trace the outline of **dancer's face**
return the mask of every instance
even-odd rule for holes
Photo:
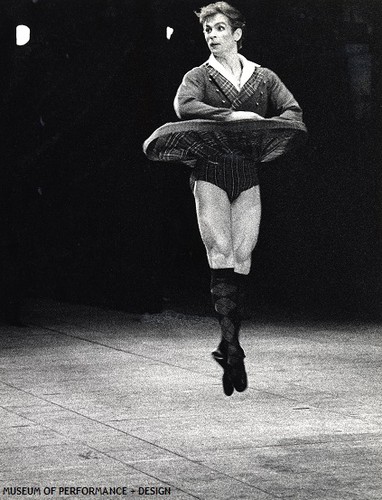
[[[242,30],[239,28],[233,31],[228,18],[224,15],[220,13],[210,17],[204,22],[203,27],[204,36],[210,50],[213,55],[220,56],[231,53],[237,53],[237,43],[240,39],[242,35]]]

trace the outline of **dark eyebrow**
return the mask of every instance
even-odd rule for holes
[[[220,21],[216,23],[212,26],[211,25],[207,23],[205,24],[203,29],[210,28],[214,26],[216,27],[220,25],[228,26],[226,25],[228,24],[223,21]]]

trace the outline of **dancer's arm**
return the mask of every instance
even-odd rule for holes
[[[205,72],[202,68],[198,67],[192,69],[185,75],[181,84],[176,94],[174,102],[174,109],[179,119],[206,119],[224,121],[232,114],[232,109],[228,108],[215,106],[204,102],[206,99],[207,85]]]

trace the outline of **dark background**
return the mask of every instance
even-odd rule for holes
[[[184,72],[208,59],[208,53],[194,10],[209,2],[187,0],[2,0],[0,5],[1,175],[1,300],[9,314],[30,297],[42,297],[115,308],[133,312],[157,312],[165,309],[209,315],[209,270],[196,223],[193,198],[188,186],[189,169],[179,165],[150,163],[142,154],[142,142],[157,127],[176,118],[171,104]],[[381,38],[382,2],[367,0],[244,0],[231,2],[246,15],[249,29],[242,53],[248,58],[276,71],[302,105],[310,136],[305,148],[260,169],[263,209],[261,230],[250,277],[248,313],[255,318],[271,315],[368,318],[381,318],[381,137]],[[19,48],[15,43],[15,28],[19,23],[31,27],[31,42]],[[172,39],[166,40],[166,26],[174,28]]]

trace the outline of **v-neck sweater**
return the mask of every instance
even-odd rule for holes
[[[199,66],[194,68],[186,73],[178,90],[174,102],[174,109],[179,119],[206,119],[223,121],[234,111],[251,111],[267,118],[274,117],[298,121],[302,121],[302,110],[293,95],[277,75],[271,70],[253,63],[254,67],[253,72],[239,91],[234,84],[212,65],[209,60]]]

